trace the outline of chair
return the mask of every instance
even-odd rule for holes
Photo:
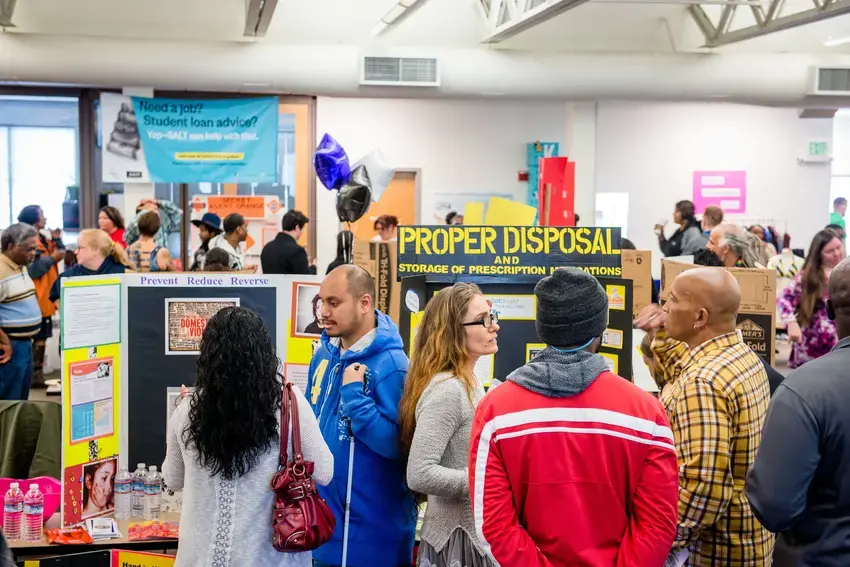
[[[58,403],[37,401],[0,401],[0,477],[24,479],[46,476],[61,479],[61,407]]]

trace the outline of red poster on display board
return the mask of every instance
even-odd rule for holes
[[[539,186],[538,225],[543,226],[575,226],[575,162],[570,162],[566,157],[553,157],[549,158],[541,158],[539,162]]]

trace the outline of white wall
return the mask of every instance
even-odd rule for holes
[[[517,181],[517,171],[526,169],[526,144],[538,140],[564,143],[567,123],[567,105],[562,102],[524,102],[497,100],[354,99],[319,97],[317,104],[317,138],[329,132],[341,143],[352,160],[356,160],[375,147],[380,147],[389,164],[398,168],[421,168],[421,198],[418,207],[418,220],[425,224],[433,224],[434,194],[448,192],[494,194],[511,194],[517,201],[525,202],[527,183]],[[318,253],[317,263],[320,273],[335,256],[338,226],[334,204],[335,194],[318,185],[317,211]]]
[[[596,137],[596,193],[629,193],[628,237],[640,248],[652,249],[654,259],[660,255],[652,228],[663,219],[668,219],[668,231],[672,232],[672,213],[675,202],[692,198],[692,174],[694,170],[747,170],[747,212],[743,219],[774,218],[786,221],[794,248],[806,248],[814,234],[828,223],[831,169],[829,165],[798,164],[797,158],[803,155],[808,138],[831,139],[833,126],[830,119],[800,119],[795,109],[719,104],[599,103]],[[658,263],[654,261],[654,274],[659,275]]]

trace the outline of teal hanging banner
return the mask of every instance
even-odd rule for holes
[[[101,116],[103,148],[103,178],[104,182],[229,183],[277,183],[278,125],[278,101],[277,97],[206,100],[163,99],[104,94],[101,98]]]

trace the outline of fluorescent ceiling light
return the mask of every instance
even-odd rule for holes
[[[414,6],[419,0],[399,0],[397,3],[406,8],[410,8]]]
[[[376,37],[380,35],[383,31],[387,29],[388,24],[383,21],[379,21],[374,27],[371,31],[372,37]]]
[[[850,35],[845,37],[837,38],[829,38],[823,42],[823,45],[829,47],[834,47],[850,43]]]
[[[400,4],[396,4],[386,13],[382,19],[382,21],[388,24],[392,23],[402,15],[403,15],[407,8]]]

